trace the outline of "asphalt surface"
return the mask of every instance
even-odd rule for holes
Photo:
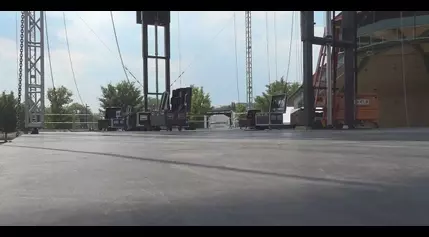
[[[399,129],[394,130],[326,131],[239,131],[235,130],[219,131],[149,132],[63,133],[42,133],[38,135],[24,135],[0,147],[0,225],[429,225],[429,129]]]

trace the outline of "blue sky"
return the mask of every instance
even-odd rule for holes
[[[236,17],[237,47],[238,67],[236,67],[235,58],[233,12],[179,12],[172,12],[171,29],[171,81],[177,80],[179,73],[179,67],[183,73],[182,80],[178,79],[172,88],[191,85],[204,86],[205,91],[210,93],[214,105],[228,104],[232,101],[245,101],[245,61],[244,12],[235,11]],[[100,86],[111,82],[115,83],[126,78],[118,57],[109,11],[91,12],[75,12],[67,11],[66,15],[71,54],[78,85],[83,101],[95,110],[99,107]],[[254,96],[261,94],[269,80],[274,81],[287,73],[289,48],[292,47],[288,81],[302,81],[300,32],[299,25],[299,12],[295,12],[294,17],[292,12],[268,12],[269,57],[267,56],[266,27],[266,13],[261,11],[253,11],[252,16],[253,50],[253,68]],[[71,71],[66,47],[62,12],[47,12],[48,29],[55,86],[64,85],[74,92],[74,101],[79,102]],[[17,85],[16,12],[1,12],[0,17],[0,68],[2,75],[0,82],[0,90],[16,90]],[[135,23],[135,12],[113,12],[120,46],[125,64],[141,83],[142,80],[141,35],[140,26]],[[323,12],[315,12],[315,35],[323,35],[324,16]],[[149,77],[150,91],[154,91],[155,83],[154,62],[150,63]],[[52,87],[46,55],[45,83],[47,87]],[[314,46],[314,61],[317,60],[319,46]],[[164,88],[163,74],[160,70],[160,88]],[[237,69],[239,85],[239,98],[237,91]],[[291,44],[291,31],[293,25],[294,31]],[[276,30],[274,30],[274,15],[276,19]],[[86,24],[98,35],[96,37]],[[270,70],[268,70],[268,58],[270,62]],[[160,61],[160,69],[165,65]],[[107,47],[98,39],[99,37]],[[180,24],[177,23],[180,16]],[[277,51],[275,46],[277,40]]]

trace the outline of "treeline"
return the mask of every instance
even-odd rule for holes
[[[266,90],[260,95],[255,97],[254,104],[254,109],[259,109],[264,112],[267,112],[269,109],[269,101],[271,96],[279,94],[284,93],[289,96],[297,90],[302,85],[297,82],[289,83],[282,79],[273,82],[265,86]],[[242,113],[246,112],[246,103],[232,103],[229,105],[220,106],[217,110],[231,110],[238,113]]]
[[[132,107],[134,111],[142,111],[144,103],[141,89],[134,82],[122,81],[115,84],[110,83],[105,86],[101,86],[101,95],[99,99],[100,105],[100,110],[96,113],[92,111],[89,107],[83,104],[73,101],[73,92],[64,86],[60,86],[56,88],[48,88],[47,95],[50,105],[45,108],[45,128],[52,129],[70,129],[95,127],[97,120],[101,118],[104,110],[108,107],[121,107],[124,113],[128,105]],[[16,123],[17,99],[13,93],[2,92],[0,99],[0,131],[9,133],[15,131]],[[271,95],[285,93],[289,95],[298,89],[300,85],[299,83],[288,83],[281,79],[266,86],[266,91],[259,96],[255,96],[254,107],[263,111],[267,111],[269,107],[269,99]],[[203,87],[192,86],[193,90],[190,118],[191,121],[202,121],[204,114],[213,109],[211,102],[210,94],[205,92]],[[232,110],[239,113],[244,113],[247,106],[243,103],[232,103],[224,107],[225,110]],[[24,104],[20,105],[20,130],[24,129]],[[156,99],[149,96],[148,101],[149,106],[153,108],[156,103]]]

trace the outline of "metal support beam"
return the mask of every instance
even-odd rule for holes
[[[344,51],[344,81],[345,113],[345,124],[349,128],[353,128],[355,123],[355,102],[356,78],[356,74],[357,68],[355,68],[356,64],[356,52],[355,47],[347,47]],[[356,41],[356,11],[343,11],[342,28],[342,39],[346,41]]]
[[[356,12],[343,12],[342,27],[342,39],[336,40],[335,27],[328,26],[328,36],[323,38],[314,36],[314,11],[301,11],[301,38],[303,42],[303,65],[304,115],[305,117],[304,126],[308,127],[312,127],[314,120],[314,92],[312,66],[312,44],[325,45],[332,45],[334,52],[334,64],[333,79],[331,73],[327,72],[332,82],[328,87],[332,94],[332,89],[336,87],[337,52],[336,47],[341,47],[345,48],[345,90],[345,122],[348,127],[353,128],[355,115],[355,107],[354,105],[357,74],[357,41],[356,43],[357,35]],[[328,96],[329,104],[333,104],[334,97]],[[328,56],[328,68],[331,69],[331,60]],[[327,115],[333,120],[331,113]],[[327,19],[330,23],[333,21]]]
[[[336,12],[334,11],[332,11],[332,18],[333,20],[331,28],[332,40],[332,53],[331,55],[333,60],[332,61],[333,66],[332,69],[333,69],[332,74],[332,86],[334,89],[334,94],[335,95],[337,91],[337,76],[338,62],[337,64],[338,54],[337,41],[338,37],[336,33],[337,32],[336,28],[336,24],[334,20],[336,16]],[[336,101],[334,100],[336,99],[334,95],[332,100],[332,104],[335,105]],[[335,112],[333,110],[333,116],[335,116]]]
[[[149,111],[148,108],[148,58],[148,25],[143,23],[142,24],[142,47],[143,67],[143,93],[144,107],[144,111]],[[141,11],[141,17],[143,20],[143,11]]]
[[[160,107],[159,106],[159,95],[158,97],[159,91],[159,55],[158,48],[159,44],[158,33],[158,20],[155,20],[155,24],[154,27],[155,31],[154,35],[155,41],[155,54],[153,58],[155,61],[155,82],[156,104],[156,108]]]
[[[164,26],[164,55],[165,53],[164,57],[159,57],[165,59],[165,91],[167,91],[170,95],[171,89],[171,84],[170,65],[171,52],[170,35],[170,23],[169,23]],[[170,104],[168,101],[167,106],[168,111],[170,108]]]
[[[330,37],[320,37],[314,36],[312,40],[311,39],[312,44],[319,45],[328,45],[332,46],[333,42],[333,39]],[[353,41],[337,40],[336,42],[335,40],[336,47],[346,48],[347,47],[353,47],[355,43]]]
[[[25,11],[24,24],[24,55],[25,97],[25,128],[34,128],[38,129],[44,127],[45,97],[44,72],[44,11]]]
[[[357,28],[358,30],[358,17],[357,12],[353,12],[353,38],[352,43],[354,44],[350,47],[352,47],[354,51],[353,57],[354,71],[353,69],[354,75],[354,89],[355,87],[354,96],[354,102],[358,93],[358,75],[359,71],[358,58],[358,45],[359,47],[358,40],[358,33]],[[354,120],[357,116],[357,109],[355,109],[354,118]]]
[[[304,126],[308,127],[312,127],[314,120],[314,96],[313,79],[312,56],[312,41],[314,37],[314,11],[301,11],[301,37],[303,44],[303,83],[304,105]]]
[[[159,92],[158,73],[159,75],[158,60],[165,60],[165,89],[161,92],[166,92],[170,93],[171,86],[170,83],[170,55],[171,57],[170,48],[170,11],[138,11],[136,14],[136,18],[137,24],[142,24],[142,46],[143,68],[143,89],[144,111],[149,111],[148,104],[148,95],[154,95],[158,98],[158,95],[162,93]],[[149,82],[149,72],[148,59],[155,59],[155,71],[155,78],[156,92],[148,92]],[[155,26],[155,55],[149,55],[148,48],[148,28],[149,24]],[[164,55],[159,55],[158,50],[159,42],[158,37],[158,33],[161,26],[164,30]],[[167,103],[169,109],[171,103]]]
[[[326,79],[327,93],[327,126],[330,127],[333,125],[333,120],[332,115],[333,107],[332,98],[333,100],[332,85],[332,61],[331,46],[327,45],[326,47],[327,55]],[[332,39],[332,28],[331,23],[332,25],[331,11],[326,11],[326,35],[327,37]]]

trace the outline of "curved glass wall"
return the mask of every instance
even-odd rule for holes
[[[358,19],[358,40],[357,38],[358,44],[359,58],[373,55],[398,44],[404,43],[409,44],[414,44],[426,42],[429,42],[429,11],[367,11],[359,14]],[[428,61],[428,69],[429,67],[429,55],[425,56],[429,53],[429,47],[421,47],[417,49],[428,59],[424,59]],[[338,67],[343,66],[343,56],[341,52],[338,56]]]
[[[429,103],[429,98],[426,91],[429,85],[429,11],[402,11],[368,11],[358,15],[358,21],[358,90],[362,93],[377,93],[379,99],[380,127],[429,126],[429,112],[424,105]],[[341,52],[338,56],[338,67],[337,84],[340,89],[344,87],[344,59]]]
[[[401,11],[373,11],[364,14],[358,21],[358,43],[359,47],[374,46],[378,44],[395,41],[425,39],[429,39],[429,12],[407,11],[399,12]]]

